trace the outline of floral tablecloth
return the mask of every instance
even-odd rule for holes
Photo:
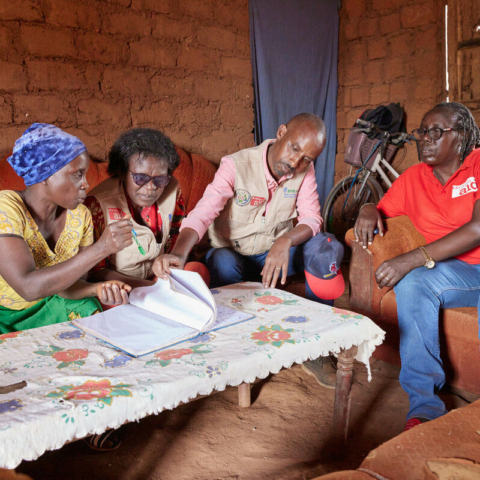
[[[318,304],[277,289],[264,290],[260,283],[243,283],[213,290],[216,302],[257,315],[252,320],[200,336],[167,349],[139,358],[133,358],[112,348],[66,323],[30,330],[0,335],[0,387],[26,381],[28,385],[20,390],[0,395],[0,467],[14,468],[23,460],[36,459],[46,451],[61,448],[67,441],[121,426],[126,421],[134,421],[166,409],[171,409],[199,395],[207,395],[214,391],[263,378],[286,367],[358,345],[357,359],[367,365],[373,350],[383,341],[384,332],[369,319],[359,314]]]

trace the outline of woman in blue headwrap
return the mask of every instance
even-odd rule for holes
[[[132,243],[131,222],[128,217],[108,226],[99,240],[93,244],[93,231],[91,214],[83,204],[89,187],[86,177],[89,166],[89,158],[84,144],[77,138],[52,125],[35,123],[16,141],[12,156],[8,160],[17,174],[24,179],[26,187],[24,191],[0,190],[0,334],[48,325],[90,315],[101,309],[97,296],[105,304],[126,303],[129,286],[122,282],[116,281],[89,283],[84,280],[88,271],[102,259],[121,250]]]

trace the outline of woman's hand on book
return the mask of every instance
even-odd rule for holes
[[[169,254],[162,254],[156,258],[152,267],[154,273],[157,277],[162,279],[166,279],[171,272],[171,267],[183,269],[187,259],[177,255]]]
[[[121,281],[117,280],[112,280],[104,282],[95,284],[96,295],[102,304],[107,305],[113,305],[128,304],[128,293],[132,290],[131,286]]]

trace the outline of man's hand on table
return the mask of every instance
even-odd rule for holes
[[[289,261],[289,253],[292,246],[293,242],[290,238],[283,236],[275,241],[267,255],[264,266],[261,272],[262,278],[262,283],[265,288],[274,288],[281,273],[281,285],[285,284],[287,276]]]

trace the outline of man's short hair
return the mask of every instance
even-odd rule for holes
[[[290,119],[286,125],[287,129],[293,126],[298,125],[303,123],[307,123],[314,127],[319,133],[326,134],[326,128],[323,120],[318,116],[314,114],[310,113],[301,113],[296,115]]]

